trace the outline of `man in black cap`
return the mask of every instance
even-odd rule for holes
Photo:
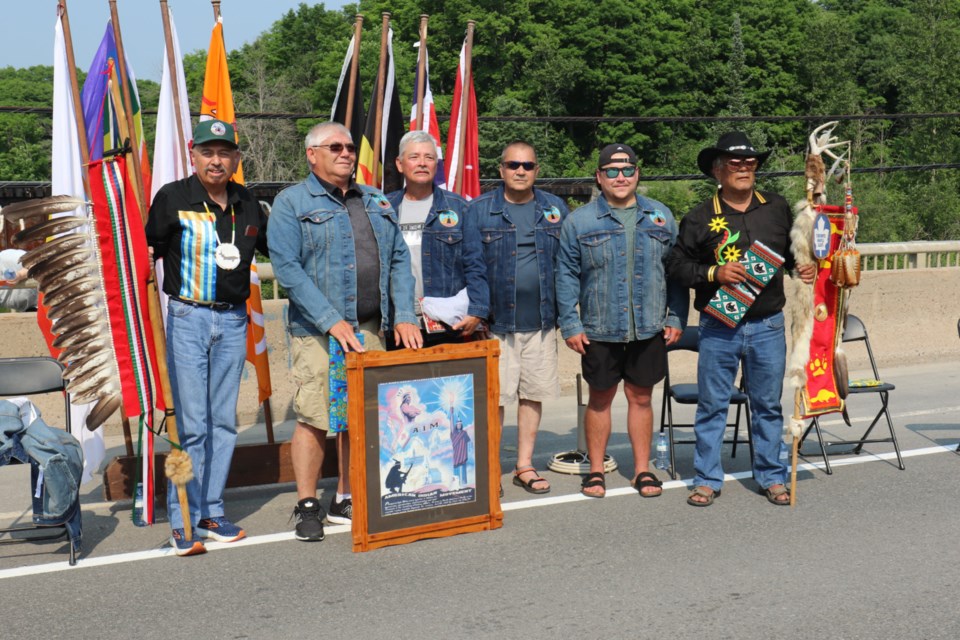
[[[649,469],[650,447],[653,426],[652,389],[665,375],[666,346],[679,339],[688,301],[686,288],[672,286],[668,295],[665,260],[677,238],[677,226],[671,211],[663,204],[636,193],[639,177],[636,154],[628,145],[618,143],[605,146],[600,152],[596,180],[602,195],[573,212],[563,223],[557,260],[557,293],[560,329],[568,347],[581,355],[583,376],[590,388],[584,422],[591,472],[583,481],[582,494],[598,498],[605,497],[604,458],[611,430],[611,406],[622,379],[628,404],[627,427],[634,456],[633,485],[642,497],[659,497],[663,485]]]
[[[145,233],[154,258],[163,258],[163,289],[169,298],[167,316],[167,358],[181,444],[192,460],[194,477],[187,485],[190,514],[181,514],[175,486],[168,486],[168,512],[172,533],[171,543],[177,555],[192,555],[205,552],[201,537],[228,543],[246,536],[243,530],[224,517],[223,494],[237,436],[236,408],[246,351],[246,302],[250,292],[250,265],[256,248],[266,254],[266,217],[249,191],[230,180],[241,162],[233,125],[216,119],[199,122],[194,132],[191,155],[196,174],[163,186],[152,201]],[[197,538],[185,539],[183,521],[189,516]]]
[[[702,172],[717,181],[718,189],[714,196],[692,209],[681,221],[679,239],[668,260],[670,278],[695,290],[695,308],[701,313],[699,329],[698,404],[695,421],[696,446],[694,490],[687,499],[689,505],[709,507],[720,494],[723,478],[721,450],[729,403],[738,368],[742,363],[751,410],[751,436],[754,448],[753,471],[761,492],[775,505],[789,505],[782,431],[784,422],[780,402],[786,355],[783,308],[785,304],[783,272],[794,267],[789,238],[793,217],[788,203],[777,194],[755,190],[756,172],[771,153],[757,151],[743,132],[731,132],[721,136],[716,145],[700,152],[697,162]],[[746,299],[754,298],[751,306],[739,308],[731,317],[721,318],[723,312],[707,313],[704,309],[719,298],[719,287],[742,288],[749,278],[742,260],[756,240],[783,259],[783,265],[759,291],[748,289]],[[815,268],[807,266],[797,268],[801,279],[809,284],[815,278]]]

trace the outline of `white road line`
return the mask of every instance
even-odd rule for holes
[[[32,566],[0,570],[0,580],[72,570],[77,570],[166,557],[175,555],[172,548],[164,548],[99,557],[81,558],[73,568],[65,561]],[[208,542],[205,546],[209,552],[294,540],[294,533],[289,531],[251,537],[232,543]],[[503,512],[595,499],[577,493],[546,498],[532,499],[502,504]],[[857,456],[831,457],[831,465],[835,467],[847,466],[896,459],[895,453],[872,454],[865,452]],[[955,452],[958,443],[901,451],[903,458]],[[612,497],[636,494],[632,486],[607,490],[606,497]],[[332,525],[324,528],[327,535],[350,533],[350,527],[345,525]],[[675,480],[663,482],[664,490],[690,487],[690,481]],[[725,475],[725,482],[749,478],[751,473],[746,471]],[[802,463],[797,469],[806,471],[825,468],[823,463]]]

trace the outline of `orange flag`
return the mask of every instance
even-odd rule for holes
[[[219,18],[213,29],[207,59],[201,107],[201,120],[215,118],[234,125],[235,139],[239,142],[235,112],[223,35],[222,18]],[[248,324],[247,329],[247,347],[246,360],[255,367],[258,381],[258,402],[262,403],[271,396],[272,392],[260,283],[255,260],[251,263],[250,286],[250,295],[247,301]],[[236,183],[243,184],[244,180],[241,163],[232,179]]]
[[[234,105],[223,36],[222,18],[219,18],[213,29],[207,59],[201,105],[201,121],[215,118],[233,125],[235,138],[239,142]],[[241,163],[232,179],[236,183],[243,184],[244,180]]]

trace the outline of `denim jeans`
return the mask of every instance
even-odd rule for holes
[[[223,494],[237,437],[236,424],[236,408],[246,349],[246,312],[243,306],[224,311],[215,311],[207,307],[190,305],[171,299],[168,304],[167,341],[167,358],[181,444],[192,460],[194,477],[187,485],[191,522],[194,526],[202,518],[223,516]],[[183,528],[183,519],[175,486],[168,482],[167,506],[171,528]]]
[[[762,489],[785,482],[787,467],[780,455],[785,448],[782,435],[784,425],[781,402],[786,353],[783,312],[761,318],[744,320],[733,330],[705,314],[700,317],[698,376],[699,399],[695,421],[696,445],[694,463],[696,474],[693,485],[721,489],[723,480],[721,453],[729,403],[739,365],[742,361],[751,412],[751,435],[754,451],[752,463],[754,478]]]

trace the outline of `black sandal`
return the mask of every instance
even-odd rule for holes
[[[654,498],[662,495],[662,490],[663,482],[658,479],[654,474],[648,471],[645,471],[638,474],[632,485],[637,490],[640,497],[647,498]],[[653,494],[644,494],[641,490],[648,487],[661,488],[660,492]]]
[[[584,496],[592,498],[601,498],[605,497],[605,477],[603,472],[592,472],[583,479],[581,487],[581,492]],[[594,494],[584,492],[584,489],[600,487],[604,490],[604,494]]]

